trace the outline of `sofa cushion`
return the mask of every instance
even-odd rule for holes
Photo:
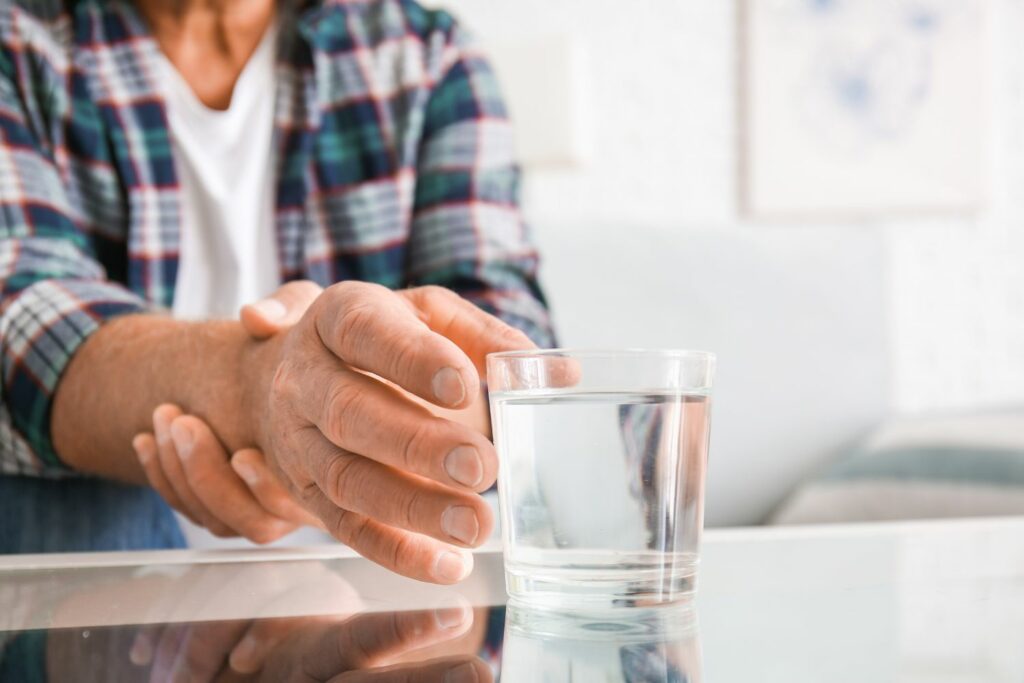
[[[773,515],[771,523],[786,524],[869,521],[1024,514],[1024,411],[1006,411],[997,413],[898,420],[884,425],[814,478],[800,486]]]

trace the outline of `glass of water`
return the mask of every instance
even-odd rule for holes
[[[641,606],[675,602],[693,594],[702,521],[714,355],[706,352],[629,350],[609,351],[553,349],[491,354],[486,361],[493,433],[500,461],[499,486],[507,588],[512,600],[551,606]]]

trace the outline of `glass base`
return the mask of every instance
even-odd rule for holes
[[[505,624],[510,632],[545,641],[564,640],[613,642],[619,646],[633,642],[646,643],[693,636],[696,632],[696,608],[693,600],[683,600],[653,607],[630,609],[585,609],[581,610],[551,607],[540,607],[522,603],[514,599],[509,601]]]
[[[608,570],[551,568],[506,562],[506,587],[511,600],[527,605],[552,608],[594,609],[652,607],[690,600],[696,591],[696,565],[690,564],[656,570],[648,568],[640,572],[627,570],[613,571]]]

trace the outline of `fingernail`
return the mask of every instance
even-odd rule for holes
[[[467,545],[473,545],[479,534],[479,522],[475,513],[471,508],[464,506],[451,506],[441,515],[442,529],[451,537]]]
[[[179,457],[184,458],[188,458],[192,453],[194,442],[193,432],[180,422],[173,422],[170,427],[171,437]]]
[[[132,442],[132,446],[139,460],[142,464],[146,464],[152,459],[153,453],[148,449],[143,446],[144,438],[140,435],[134,438]]]
[[[149,638],[143,635],[140,635],[135,638],[129,653],[129,658],[132,663],[138,666],[143,666],[149,664],[152,658],[152,645]]]
[[[246,673],[250,670],[248,664],[255,654],[258,644],[255,638],[251,635],[247,635],[239,642],[231,653],[229,658],[229,662],[232,668],[239,672]]]
[[[461,626],[466,623],[469,614],[469,610],[463,607],[457,607],[453,608],[445,608],[435,609],[434,613],[437,624],[442,628],[450,630]]]
[[[270,320],[278,320],[285,317],[287,310],[283,303],[275,299],[270,298],[258,301],[252,304],[252,307],[264,317]]]
[[[255,469],[248,464],[241,462],[233,462],[232,465],[237,474],[249,485],[255,485],[259,480],[259,476]]]
[[[476,667],[469,663],[465,663],[447,671],[445,677],[445,683],[475,683],[480,680],[477,675]]]
[[[170,431],[169,429],[170,424],[167,418],[162,411],[156,411],[153,416],[155,437],[159,444],[166,445],[171,438]]]
[[[466,445],[456,446],[445,458],[444,466],[447,473],[454,480],[467,487],[475,487],[481,482],[484,473],[482,461],[476,448]]]
[[[445,405],[456,405],[462,402],[466,395],[466,389],[460,374],[454,368],[446,367],[438,371],[434,376],[432,382],[432,387],[435,397]]]
[[[470,564],[464,556],[454,552],[446,551],[439,554],[436,561],[434,574],[437,578],[444,581],[453,582],[461,581],[468,573],[470,568]]]

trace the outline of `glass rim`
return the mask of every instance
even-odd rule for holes
[[[495,360],[531,358],[569,357],[588,358],[634,358],[679,360],[692,359],[714,362],[717,357],[713,352],[701,350],[677,349],[657,349],[634,347],[617,349],[596,347],[534,349],[494,352],[485,355],[487,360]]]

